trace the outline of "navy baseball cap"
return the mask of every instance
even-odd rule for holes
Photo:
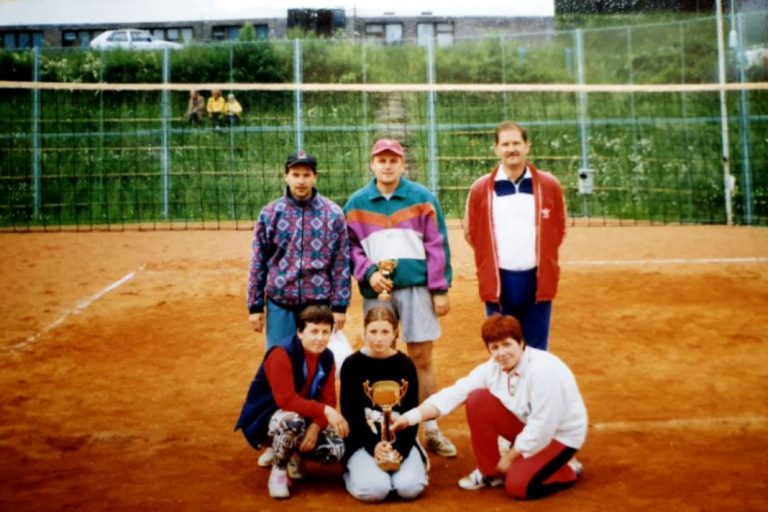
[[[301,150],[290,155],[287,159],[285,165],[285,171],[287,172],[289,168],[299,164],[303,164],[309,166],[313,171],[317,172],[317,162],[316,158],[312,155],[302,150]]]

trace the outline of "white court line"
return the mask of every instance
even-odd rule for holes
[[[697,418],[662,420],[628,421],[620,421],[596,423],[589,426],[594,430],[610,432],[624,432],[696,429],[720,429],[726,427],[740,428],[747,427],[754,427],[762,429],[768,428],[768,416],[727,416],[715,418]]]
[[[563,266],[609,266],[613,265],[617,266],[626,265],[669,265],[692,264],[721,264],[744,263],[764,263],[768,262],[768,257],[737,257],[733,258],[681,258],[659,259],[612,260],[586,260],[564,261]]]
[[[136,274],[144,268],[144,264],[135,271],[129,273],[118,280],[112,283],[95,294],[82,301],[75,307],[64,312],[62,316],[38,332],[26,338],[24,341],[12,346],[10,350],[22,350],[26,349],[35,343],[43,335],[53,330],[66,321],[69,316],[78,314],[88,308],[91,304],[110,292],[132,279]]]

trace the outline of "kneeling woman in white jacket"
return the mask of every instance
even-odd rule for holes
[[[575,484],[581,472],[581,464],[573,457],[584,442],[587,430],[587,413],[573,374],[562,360],[548,352],[526,346],[518,321],[514,317],[495,314],[486,319],[482,328],[482,337],[491,358],[452,385],[430,396],[419,406],[408,411],[394,421],[395,430],[415,425],[422,421],[445,415],[465,403],[474,454],[477,460],[477,468],[459,481],[459,486],[468,490],[504,484],[508,496],[518,499],[536,499]],[[498,440],[501,436],[513,444],[509,450],[501,455]]]

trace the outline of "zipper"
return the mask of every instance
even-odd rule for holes
[[[486,194],[487,196],[489,216],[487,218],[489,233],[491,241],[496,284],[496,291],[495,295],[499,304],[501,304],[501,280],[500,276],[498,258],[495,240],[495,235],[493,225],[493,188],[495,179],[500,167],[497,167],[495,172],[492,172]]]
[[[305,219],[305,210],[303,206],[300,206],[301,226],[300,241],[299,248],[300,246],[299,256],[298,281],[297,279],[298,287],[298,304],[302,304],[302,293],[303,285],[302,281],[303,269],[303,255],[304,243],[303,243],[305,227],[304,225]]]
[[[537,194],[534,195],[535,203],[536,221],[536,281],[537,285],[536,290],[536,295],[538,295],[539,289],[538,282],[539,284],[539,274],[541,266],[541,203],[542,199],[541,182],[537,175],[535,180],[536,186],[535,190]],[[538,297],[534,297],[535,303],[539,303]]]

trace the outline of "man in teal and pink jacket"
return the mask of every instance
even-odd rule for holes
[[[402,176],[405,168],[404,150],[396,140],[380,139],[372,147],[370,167],[376,177],[351,196],[344,208],[349,232],[350,254],[354,276],[358,282],[364,301],[364,312],[375,306],[385,306],[394,310],[401,322],[401,339],[407,344],[408,354],[415,364],[418,376],[421,401],[436,390],[431,354],[433,341],[440,336],[440,327],[437,318],[449,312],[448,292],[452,277],[448,240],[445,219],[436,198],[427,188]],[[436,422],[424,423],[427,448],[441,456],[452,457],[456,455],[456,447],[438,430]],[[397,264],[393,274],[389,276],[380,269],[383,260],[396,260]],[[391,300],[378,300],[383,291],[391,295]]]
[[[534,348],[547,350],[551,313],[551,301],[555,298],[559,277],[558,251],[566,232],[566,210],[563,193],[558,180],[547,172],[538,170],[526,158],[530,149],[525,129],[514,123],[505,122],[497,125],[494,149],[500,161],[491,173],[480,177],[470,188],[463,225],[466,239],[474,250],[480,297],[484,301],[487,315],[497,312],[513,316],[520,322],[525,341]]]

